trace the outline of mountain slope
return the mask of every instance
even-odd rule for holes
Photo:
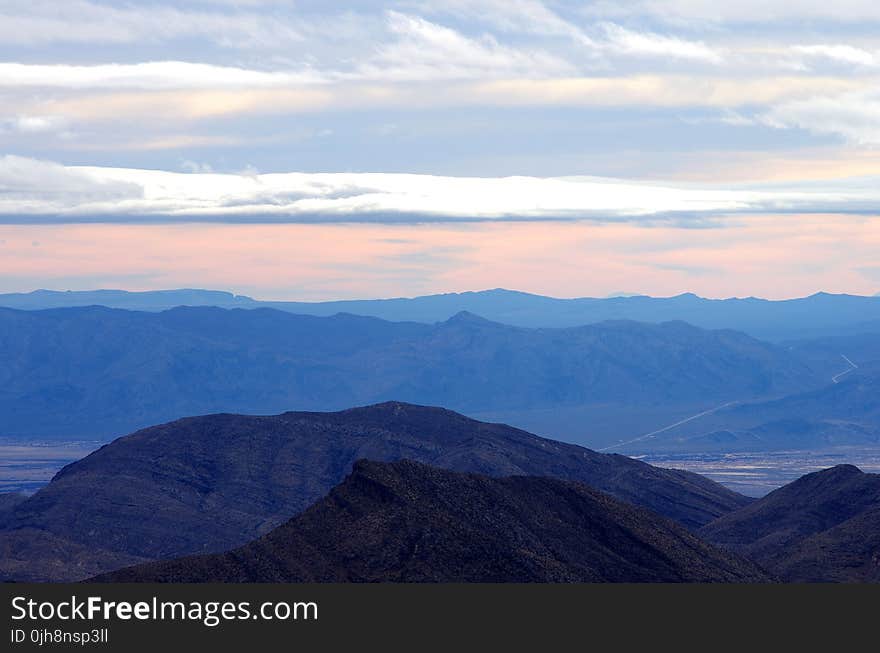
[[[548,476],[581,482],[695,528],[750,502],[746,498],[694,473],[657,468],[623,456],[602,454],[573,445],[552,441],[503,425],[483,423],[446,410],[393,402],[335,413],[290,413],[269,417],[218,415],[185,419],[152,428],[121,438],[60,471],[50,484],[0,518],[0,538],[25,528],[46,532],[70,542],[122,554],[150,559],[229,549],[261,535],[303,510],[339,482],[360,457],[387,462],[406,458],[449,469],[497,476],[520,475]]]
[[[653,449],[667,451],[725,451],[821,450],[839,446],[877,446],[880,442],[880,372],[875,367],[855,369],[835,383],[831,383],[821,388],[769,401],[747,403],[718,411],[704,418],[667,431],[649,444]]]
[[[78,543],[42,530],[24,527],[9,531],[0,532],[0,582],[11,581],[22,582],[70,581],[86,578],[110,569],[146,562],[148,558],[107,550],[93,543]]]
[[[409,461],[386,463],[358,461],[350,475],[325,498],[269,534],[232,552],[149,564],[107,574],[98,580],[121,582],[749,582],[768,580],[755,565],[710,547],[671,522],[603,495],[581,484],[536,477],[491,478],[442,470]]]
[[[180,308],[160,313],[143,313],[90,307],[37,311],[0,310],[0,435],[57,438],[103,438],[187,415],[215,412],[274,413],[289,409],[330,410],[394,399],[445,406],[467,412],[623,403],[627,406],[681,404],[707,406],[725,401],[782,394],[813,387],[820,381],[786,350],[731,331],[705,331],[677,321],[659,325],[615,322],[565,329],[526,329],[501,325],[464,313],[437,325],[386,322],[347,314],[324,318],[294,315],[268,309]]]
[[[0,494],[0,519],[2,515],[13,510],[15,506],[21,503],[27,499],[27,495],[22,493],[14,492],[5,492]]]
[[[809,474],[736,511],[723,516],[699,530],[700,535],[709,541],[751,558],[783,579],[797,581],[836,580],[866,580],[880,578],[880,553],[877,527],[880,523],[877,518],[880,507],[880,475],[864,473],[852,465],[840,465],[825,470]]]
[[[781,577],[803,582],[839,582],[880,583],[880,504],[826,531],[818,533],[792,546],[784,557],[775,564],[775,568]]]

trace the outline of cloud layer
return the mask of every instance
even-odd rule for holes
[[[842,180],[821,184],[762,187],[717,188],[709,186],[650,183],[591,177],[538,178],[532,177],[479,178],[383,173],[333,173],[217,174],[186,161],[191,173],[100,167],[67,167],[56,163],[11,156],[0,158],[0,213],[6,222],[51,220],[68,222],[125,221],[133,218],[177,221],[326,222],[423,222],[503,220],[577,220],[608,221],[665,219],[694,225],[714,216],[738,213],[829,212],[865,213],[874,211],[880,196],[878,179]]]
[[[143,4],[105,0],[10,0],[0,5],[0,153],[98,165],[175,169],[183,161],[199,161],[217,170],[236,170],[248,164],[272,170],[388,170],[459,174],[463,167],[493,177],[519,167],[521,174],[537,174],[546,160],[567,174],[612,174],[601,158],[615,142],[598,145],[584,125],[606,134],[633,132],[626,157],[633,176],[644,176],[642,152],[668,153],[669,167],[676,167],[694,151],[706,150],[707,161],[719,147],[766,154],[832,145],[853,150],[877,145],[880,120],[876,99],[880,85],[880,15],[872,3],[859,1],[790,3],[752,0],[725,5],[701,0],[639,0],[625,3],[530,0],[388,0],[377,2],[298,2],[195,0]],[[337,135],[329,147],[319,147],[320,137],[302,137],[305,133]],[[359,166],[350,161],[368,154],[370,160]]]

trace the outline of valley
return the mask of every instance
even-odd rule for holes
[[[809,473],[841,464],[852,464],[867,472],[880,474],[880,449],[843,448],[817,452],[801,451],[753,452],[730,453],[658,454],[635,455],[635,457],[656,466],[686,470],[703,475],[731,489],[750,497],[761,497],[772,491]]]
[[[30,494],[47,484],[62,467],[84,457],[100,446],[99,442],[14,442],[0,440],[0,493],[23,493]]]

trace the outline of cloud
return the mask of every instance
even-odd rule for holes
[[[66,0],[62,3],[51,0],[5,0],[0,8],[0,39],[7,44],[34,46],[57,43],[80,44],[131,44],[160,43],[186,38],[202,38],[226,48],[276,48],[302,40],[301,31],[292,19],[279,19],[277,15],[247,11],[214,11],[184,10],[171,6],[151,3],[143,8],[133,5],[117,7],[81,0]]]
[[[725,110],[718,119],[721,123],[733,126],[741,127],[746,126],[753,126],[758,123],[754,119],[732,110]]]
[[[57,115],[78,123],[118,123],[122,121],[136,121],[141,128],[139,139],[145,141],[166,140],[168,136],[152,133],[153,128],[205,120],[242,116],[289,115],[337,110],[352,111],[390,110],[398,112],[442,109],[448,107],[482,107],[497,108],[524,107],[706,107],[724,109],[774,105],[833,92],[841,93],[862,90],[868,85],[862,80],[796,76],[753,79],[731,79],[668,74],[613,77],[578,77],[551,79],[444,80],[428,85],[387,83],[319,84],[302,87],[150,90],[138,89],[122,91],[100,90],[81,92],[72,97],[47,95],[18,102],[18,109],[32,115]],[[223,132],[218,138],[234,138],[237,134]]]
[[[228,170],[248,160],[268,169],[293,161],[304,169],[371,169],[511,172],[603,172],[611,175],[631,164],[635,174],[645,174],[635,151],[687,153],[706,150],[706,168],[713,166],[708,150],[806,150],[809,144],[827,144],[831,133],[857,146],[876,142],[871,91],[876,86],[879,54],[863,24],[857,32],[839,24],[791,22],[795,12],[776,1],[743,0],[752,12],[703,0],[649,0],[627,3],[524,0],[391,0],[387,2],[289,3],[266,0],[162,0],[149,4],[108,0],[6,0],[0,12],[0,127],[5,151],[86,162],[177,168],[180,160],[208,158],[199,148],[215,148],[209,157]],[[333,130],[335,154],[287,136],[299,129]],[[596,150],[611,147],[613,134],[621,134],[619,164],[606,165],[617,153],[608,152],[598,164]],[[398,126],[381,146],[379,134],[367,132],[365,124]],[[855,17],[869,6],[844,2],[833,10]],[[809,1],[806,16],[831,12],[825,4]],[[715,14],[728,26],[698,22]],[[786,134],[766,130],[767,125],[800,130]],[[847,114],[833,102],[854,99]],[[382,159],[371,148],[388,147],[388,156]],[[720,117],[711,123],[704,108]],[[683,124],[699,125],[686,133]]]
[[[581,27],[561,17],[542,2],[535,0],[432,0],[414,3],[419,11],[451,15],[474,23],[485,23],[502,32],[543,36],[562,36],[586,47],[595,47],[596,43]]]
[[[849,142],[862,146],[880,146],[880,88],[875,88],[869,91],[826,96],[819,96],[778,104],[762,114],[760,118],[765,124],[779,128],[799,128],[819,134],[830,134],[842,137]]]
[[[523,106],[693,107],[730,108],[748,106],[765,106],[793,99],[808,98],[833,89],[841,92],[862,89],[867,85],[862,80],[840,79],[825,77],[780,76],[737,79],[714,76],[697,76],[673,74],[651,75],[646,74],[614,77],[584,77],[554,80],[502,80],[483,83],[461,93],[462,100],[472,104],[491,104]],[[453,91],[451,98],[457,98]]]
[[[803,45],[795,46],[791,49],[796,53],[811,57],[828,59],[834,61],[847,64],[872,67],[880,63],[876,54],[863,49],[848,45],[835,44],[837,45],[819,44],[821,45]]]
[[[87,65],[0,63],[0,87],[25,89],[37,88],[130,90],[134,89],[167,90],[171,89],[292,88],[324,83],[427,81],[453,79],[540,78],[570,76],[577,73],[577,68],[564,59],[535,48],[506,46],[487,33],[471,39],[456,30],[416,17],[389,10],[385,16],[389,36],[351,66],[339,61],[319,67],[302,64],[295,68],[269,71],[175,60]]]
[[[612,23],[604,23],[602,26],[608,40],[607,48],[613,51],[628,55],[680,59],[690,59],[715,64],[722,64],[723,58],[721,54],[701,41],[694,41],[647,32],[636,32]]]
[[[13,88],[44,87],[68,89],[186,89],[258,88],[292,86],[315,83],[328,80],[308,71],[296,72],[268,72],[223,66],[175,61],[160,61],[132,64],[117,64],[85,65],[0,63],[0,86]]]
[[[56,163],[15,156],[7,155],[0,157],[0,214],[14,214],[20,211],[23,215],[63,213],[77,206],[96,204],[112,205],[127,201],[140,199],[143,195],[142,187],[130,181],[97,177]]]
[[[37,134],[55,132],[65,130],[68,126],[68,120],[61,116],[45,115],[19,115],[12,118],[0,121],[0,133],[5,130],[10,130],[22,134]]]
[[[51,220],[64,222],[125,221],[130,218],[173,221],[316,222],[377,222],[382,223],[513,220],[573,220],[612,221],[671,219],[682,225],[702,225],[707,217],[738,212],[871,211],[880,197],[877,180],[848,181],[802,186],[715,188],[708,186],[645,183],[593,177],[538,178],[534,177],[471,178],[405,174],[339,173],[224,174],[90,167],[67,167],[48,162],[9,156],[0,159],[0,211],[6,222]]]
[[[190,160],[182,160],[179,167],[185,172],[192,173],[214,173],[213,167],[210,164],[198,162]]]
[[[581,9],[585,15],[638,16],[642,17],[649,16],[675,24],[716,23],[726,24],[787,23],[822,19],[839,23],[863,21],[878,23],[877,4],[871,0],[842,0],[832,3],[822,0],[745,0],[733,2],[719,2],[715,0],[631,0],[625,3],[613,2],[590,3]]]
[[[389,10],[386,14],[387,37],[376,44],[352,66],[343,61],[304,64],[281,70],[264,70],[175,60],[85,65],[0,63],[0,86],[11,88],[116,89],[177,89],[268,88],[293,87],[321,83],[426,81],[452,79],[538,79],[575,77],[582,73],[583,56],[571,58],[528,45],[505,45],[488,32],[473,37],[423,18]],[[602,23],[603,40],[594,40],[573,26],[564,30],[564,21],[552,30],[563,31],[586,47],[581,53],[590,56],[602,54],[692,60],[720,64],[721,54],[701,41],[693,41],[647,32],[636,32],[612,23]]]
[[[542,51],[503,46],[491,35],[485,34],[478,38],[469,38],[450,28],[436,24],[419,17],[389,11],[387,15],[389,28],[396,40],[380,47],[371,59],[358,67],[349,77],[357,80],[410,81],[511,77],[539,78],[573,74],[575,69],[570,63]]]

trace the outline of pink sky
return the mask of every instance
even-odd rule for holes
[[[0,292],[25,291],[41,287],[55,289],[123,288],[131,290],[194,287],[229,290],[263,299],[323,299],[401,296],[502,287],[557,296],[602,296],[615,292],[638,292],[662,296],[691,291],[707,297],[752,296],[783,298],[806,295],[820,290],[872,295],[880,289],[880,220],[873,217],[822,215],[733,217],[712,228],[581,223],[492,223],[445,225],[236,225],[232,224],[0,226]]]

